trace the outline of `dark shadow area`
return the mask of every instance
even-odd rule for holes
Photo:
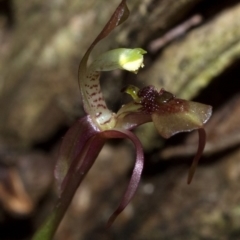
[[[46,152],[50,152],[56,144],[57,143],[61,141],[61,140],[64,136],[70,127],[64,126],[62,126],[50,137],[45,141],[41,142],[36,142],[32,147],[33,150],[40,150]]]
[[[214,0],[210,1],[204,0],[205,1],[200,1],[200,3],[195,6],[192,10],[190,14],[195,14],[199,13],[199,14],[203,15],[205,21],[212,18],[215,17],[218,13],[239,3],[239,0],[228,0],[230,1],[222,0]]]
[[[26,239],[30,239],[30,237],[33,232],[32,221],[31,217],[27,218],[22,218],[12,217],[7,214],[4,214],[4,222],[2,223],[0,223],[0,239],[3,240],[15,240]]]
[[[240,59],[236,59],[236,61],[230,66],[220,75],[211,81],[207,88],[203,89],[193,100],[199,102],[206,103],[213,106],[213,111],[215,111],[228,101],[228,99],[232,98],[237,94],[240,92],[240,81],[239,83],[240,75]]]
[[[12,0],[3,0],[1,1],[0,2],[0,15],[4,15],[6,17],[7,21],[7,26],[11,28],[15,23],[14,12]]]

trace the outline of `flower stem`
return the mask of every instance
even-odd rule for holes
[[[57,203],[54,208],[51,214],[40,228],[35,234],[31,240],[52,240],[53,237],[67,209],[70,204],[75,193],[80,184],[92,166],[95,161],[105,142],[105,139],[98,134],[90,139],[86,144],[87,151],[82,151],[78,157],[77,156],[78,161],[73,162],[80,162],[81,158],[83,160],[81,165],[79,167],[74,164],[72,164],[70,168],[66,177],[67,183],[65,186],[61,195],[58,199]]]

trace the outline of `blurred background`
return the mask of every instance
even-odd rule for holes
[[[119,91],[125,84],[133,84],[137,86],[154,85],[159,89],[163,87],[178,97],[201,102],[213,106],[213,115],[206,127],[208,137],[205,151],[191,185],[187,185],[187,172],[197,148],[197,138],[196,133],[179,134],[168,140],[161,139],[150,123],[135,130],[145,148],[145,167],[141,183],[133,200],[108,231],[104,224],[119,202],[130,176],[135,159],[133,146],[128,141],[113,141],[106,144],[98,159],[74,197],[72,203],[55,236],[55,240],[128,239],[140,240],[171,239],[213,239],[240,239],[240,147],[240,2],[236,0],[187,0],[183,1],[167,0],[128,0],[128,5],[131,12],[130,18],[97,47],[93,55],[118,47],[142,47],[148,51],[145,60],[145,68],[136,75],[120,71],[103,74],[101,80],[104,93],[109,107],[115,111],[130,98]],[[77,82],[77,72],[79,62],[89,44],[100,31],[120,1],[116,0],[87,0],[32,0],[26,1],[0,0],[0,240],[20,240],[29,239],[51,210],[56,198],[53,171],[62,137],[75,120],[84,115]]]

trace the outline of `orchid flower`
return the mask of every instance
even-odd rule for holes
[[[107,226],[110,226],[118,215],[127,205],[135,193],[138,186],[143,168],[144,160],[143,148],[138,138],[130,131],[140,125],[149,122],[153,122],[157,130],[162,137],[168,138],[177,133],[197,129],[199,133],[199,144],[197,153],[189,172],[188,183],[191,182],[198,161],[203,151],[206,139],[206,135],[202,125],[207,122],[211,115],[211,106],[176,98],[174,95],[161,88],[159,92],[152,86],[148,86],[141,89],[134,86],[128,86],[122,90],[131,95],[133,99],[130,103],[123,105],[117,113],[112,112],[107,106],[100,88],[99,79],[101,71],[108,71],[116,69],[123,69],[135,73],[143,66],[143,55],[147,52],[140,48],[130,49],[123,48],[111,50],[101,55],[88,66],[87,62],[90,54],[95,45],[102,39],[106,37],[114,28],[127,19],[129,12],[126,4],[126,0],[122,0],[112,16],[104,28],[90,46],[80,63],[79,70],[79,83],[83,105],[86,116],[77,120],[75,124],[70,128],[63,139],[55,172],[58,188],[58,200],[54,210],[47,220],[35,235],[33,240],[51,240],[77,189],[96,159],[105,143],[108,139],[117,138],[128,139],[133,142],[136,150],[136,159],[135,164],[129,184],[119,205],[108,221]]]

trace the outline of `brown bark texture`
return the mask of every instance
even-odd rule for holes
[[[133,84],[137,86],[154,85],[159,89],[163,88],[181,98],[202,102],[213,106],[213,115],[206,127],[208,137],[205,152],[193,181],[190,186],[186,184],[187,168],[197,148],[197,137],[194,133],[180,134],[166,141],[160,138],[151,124],[141,126],[136,132],[143,144],[146,153],[144,174],[141,183],[134,199],[109,230],[104,229],[104,224],[118,202],[130,176],[134,157],[132,146],[126,141],[110,142],[105,146],[91,171],[77,192],[69,209],[56,235],[56,240],[127,239],[145,240],[166,239],[240,239],[240,213],[239,209],[240,197],[239,185],[240,175],[240,60],[240,3],[236,0],[209,1],[205,0],[128,0],[128,5],[131,12],[129,19],[98,45],[90,59],[105,51],[119,47],[141,47],[148,51],[145,60],[145,67],[136,75],[120,71],[109,72],[102,74],[101,83],[108,106],[115,110],[130,99],[119,90],[127,84]],[[0,0],[0,239],[29,239],[39,225],[50,212],[56,196],[53,173],[61,139],[66,131],[77,118],[84,116],[77,79],[78,65],[89,44],[100,31],[118,4],[120,0],[67,0],[31,0],[27,1],[7,0]]]

